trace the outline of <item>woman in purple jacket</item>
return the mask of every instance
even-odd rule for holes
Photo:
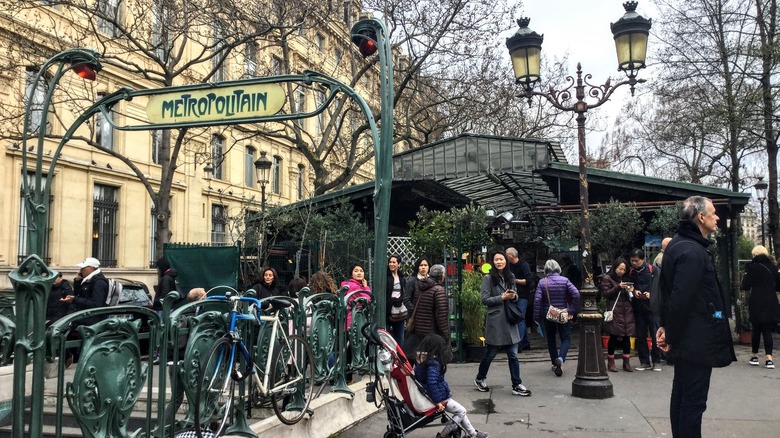
[[[534,320],[538,322],[542,321],[547,341],[548,349],[552,364],[552,370],[556,376],[562,376],[562,366],[565,361],[570,344],[570,322],[559,324],[545,319],[550,305],[560,309],[567,308],[570,321],[579,309],[579,291],[567,278],[561,275],[561,266],[554,260],[550,259],[545,262],[544,269],[545,278],[539,281],[536,290],[534,300]],[[559,351],[555,338],[557,332],[561,342]]]

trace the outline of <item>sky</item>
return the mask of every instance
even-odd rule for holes
[[[610,24],[620,19],[625,12],[622,5],[626,0],[522,0],[521,15],[531,18],[529,28],[544,36],[542,47],[542,56],[549,59],[569,54],[569,75],[575,76],[577,61],[582,64],[583,74],[592,74],[591,84],[602,85],[610,76],[615,80],[621,80],[626,76],[617,70],[617,59]],[[607,118],[607,126],[611,125],[623,105],[631,96],[628,86],[623,86],[615,92],[609,101],[602,106],[604,114]],[[651,0],[640,0],[636,11],[645,18],[653,19],[657,13]],[[588,149],[592,150],[600,144],[603,137],[603,132],[589,132],[587,138]],[[646,72],[642,72],[639,77],[649,77]],[[649,46],[653,43],[651,35]],[[589,129],[596,126],[587,125]],[[513,32],[505,36],[510,37]],[[563,83],[559,89],[567,84]]]

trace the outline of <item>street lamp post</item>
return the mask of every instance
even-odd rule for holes
[[[587,111],[600,106],[609,100],[614,91],[622,85],[629,85],[633,96],[635,85],[645,81],[636,77],[638,70],[644,68],[648,37],[651,21],[636,13],[637,2],[629,1],[623,4],[626,12],[616,23],[611,24],[619,64],[618,69],[626,73],[628,79],[612,84],[609,79],[602,85],[593,85],[588,82],[592,75],[587,74],[583,77],[581,65],[577,64],[576,79],[567,76],[568,86],[559,91],[551,87],[546,91],[535,91],[533,87],[540,80],[541,46],[544,36],[528,29],[529,18],[518,19],[519,29],[515,35],[507,39],[506,43],[510,54],[517,83],[524,86],[524,95],[531,105],[532,96],[542,96],[557,110],[576,112],[578,139],[581,252],[585,272],[582,293],[582,307],[579,317],[581,331],[577,373],[572,385],[572,395],[583,398],[600,399],[611,397],[614,393],[601,352],[600,328],[604,317],[597,311],[596,295],[590,259],[592,255],[590,226],[588,204],[587,157],[585,125]]]
[[[43,155],[50,104],[56,87],[66,71],[71,70],[84,79],[94,80],[101,67],[98,53],[88,49],[72,49],[55,54],[43,64],[36,74],[25,103],[22,139],[22,197],[27,223],[27,257],[9,276],[14,288],[16,324],[14,351],[14,374],[12,407],[13,417],[13,438],[25,437],[25,397],[27,362],[26,358],[32,358],[32,378],[28,436],[42,436],[42,419],[44,384],[44,347],[45,323],[44,318],[46,303],[56,272],[49,269],[41,258],[45,253],[48,228],[47,224],[50,190],[57,154],[50,158],[50,166],[44,178],[43,169],[44,159]],[[28,138],[32,133],[37,134],[37,145],[34,176],[28,175]],[[35,100],[37,88],[45,80],[48,70],[56,65],[56,71],[47,82],[47,89],[42,102]],[[40,114],[36,126],[32,126],[33,112]],[[61,143],[67,140],[72,133],[68,131]]]
[[[763,177],[759,177],[759,179],[755,186],[757,200],[759,201],[760,207],[761,236],[761,241],[762,246],[765,246],[765,239],[764,206],[764,202],[766,199],[768,185],[764,180],[763,182]]]
[[[262,226],[260,253],[260,257],[265,265],[265,220],[266,198],[266,186],[269,181],[270,171],[273,164],[270,159],[266,157],[266,151],[260,151],[260,157],[254,162],[255,170],[256,168],[257,181],[261,189],[261,204]],[[262,268],[262,266],[258,266],[258,268]]]

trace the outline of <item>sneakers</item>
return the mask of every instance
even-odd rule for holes
[[[555,360],[555,364],[552,365],[552,370],[557,377],[561,377],[563,373],[562,370],[562,365],[563,361],[560,357]]]
[[[770,369],[774,369],[775,367],[773,363],[773,361],[769,360],[768,359],[765,363],[765,368]]]
[[[757,357],[755,356],[754,356],[749,360],[749,364],[752,366],[757,366],[759,365],[759,361]]]
[[[531,391],[527,389],[524,385],[520,384],[513,386],[512,390],[512,394],[515,395],[526,397],[531,396]]]
[[[662,369],[660,365],[660,363],[653,363],[652,370],[653,371],[660,372]]]
[[[653,368],[651,364],[641,364],[637,367],[635,367],[635,370],[639,371],[650,370]]]
[[[475,431],[475,433],[471,435],[471,437],[480,438],[486,438],[490,435],[488,433],[479,431]]]
[[[487,386],[484,379],[480,379],[476,378],[475,377],[474,384],[478,391],[483,392],[488,392],[490,388]]]

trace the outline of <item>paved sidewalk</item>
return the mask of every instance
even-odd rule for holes
[[[553,374],[541,340],[535,340],[535,349],[521,354],[521,375],[524,383],[534,394],[530,397],[512,396],[505,356],[499,355],[492,365],[487,381],[492,390],[485,393],[479,392],[472,386],[478,363],[450,364],[446,376],[454,398],[468,409],[470,419],[477,429],[489,432],[492,437],[520,436],[525,437],[671,437],[669,418],[669,399],[674,369],[665,365],[661,372],[643,371],[609,373],[615,396],[604,400],[588,400],[571,397],[571,386],[576,370],[576,348],[563,367],[565,373],[559,378]],[[750,347],[741,345],[736,347],[738,361],[728,367],[714,370],[708,404],[703,423],[703,437],[780,437],[780,409],[777,401],[780,394],[780,369],[771,370],[748,365]],[[336,436],[343,438],[382,437],[387,428],[387,413],[383,410]],[[410,437],[433,437],[439,430],[439,422],[436,426],[411,432]],[[637,357],[631,357],[632,365],[638,366]],[[780,342],[780,335],[775,334],[775,340]]]

